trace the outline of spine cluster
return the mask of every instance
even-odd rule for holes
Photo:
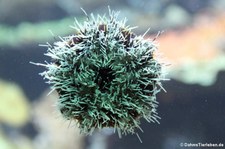
[[[76,34],[64,38],[60,41],[48,46],[47,56],[51,57],[52,61],[50,63],[40,64],[46,67],[46,71],[40,74],[51,84],[52,89],[57,91],[59,95],[57,102],[57,106],[63,117],[69,120],[74,120],[80,125],[78,125],[82,133],[88,134],[92,133],[95,129],[101,129],[105,127],[111,127],[123,134],[131,133],[135,133],[135,128],[140,128],[140,119],[143,118],[150,122],[158,122],[158,116],[156,110],[158,104],[156,100],[156,94],[161,90],[162,70],[162,64],[157,61],[154,56],[154,52],[157,48],[153,41],[147,40],[142,36],[138,36],[132,32],[132,28],[125,25],[126,19],[118,21],[118,12],[109,11],[109,16],[100,16],[94,17],[94,15],[87,16],[87,20],[82,25],[75,21],[75,26]]]

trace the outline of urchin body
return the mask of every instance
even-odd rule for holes
[[[140,128],[140,118],[144,118],[148,121],[157,122],[158,117],[156,110],[157,106],[156,95],[160,89],[160,82],[162,78],[161,64],[156,60],[153,54],[157,48],[153,42],[154,41],[146,40],[142,36],[138,36],[131,32],[132,28],[127,27],[125,24],[126,21],[117,21],[117,13],[111,11],[108,18],[98,16],[96,19],[92,14],[82,26],[76,20],[76,34],[71,36],[65,37],[60,41],[55,43],[54,46],[48,46],[48,51],[46,55],[51,57],[53,61],[43,65],[48,69],[40,74],[48,79],[48,83],[52,85],[52,88],[58,92],[59,98],[57,102],[57,106],[63,117],[69,120],[76,120],[82,133],[90,134],[93,130],[108,127],[112,127],[123,133],[134,133],[135,128]]]

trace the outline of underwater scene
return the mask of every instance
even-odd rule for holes
[[[0,149],[184,149],[225,148],[225,0],[116,0],[112,1],[104,0],[0,0]]]

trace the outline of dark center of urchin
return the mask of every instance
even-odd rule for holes
[[[107,67],[105,68],[101,68],[98,70],[96,78],[94,82],[99,86],[99,90],[102,92],[107,92],[110,87],[112,80],[115,79],[115,74],[114,76],[113,71],[111,68],[107,68]]]

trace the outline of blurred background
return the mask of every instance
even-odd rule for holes
[[[225,68],[225,0],[219,0],[112,0],[16,0],[0,0],[0,149],[122,149],[181,149],[180,143],[225,143]],[[150,26],[151,30],[145,38],[154,38],[160,30],[164,32],[157,38],[162,62],[170,64],[167,69],[170,80],[162,83],[167,92],[161,92],[156,96],[159,103],[158,113],[161,118],[160,124],[150,124],[143,120],[141,126],[145,133],[138,133],[144,143],[140,143],[136,135],[128,135],[119,140],[118,134],[114,134],[107,131],[97,132],[90,136],[81,136],[75,125],[63,120],[55,109],[54,104],[57,99],[57,94],[53,93],[47,97],[49,87],[38,73],[43,72],[44,68],[31,65],[29,61],[38,62],[50,61],[45,55],[47,48],[38,46],[38,44],[52,43],[60,37],[76,33],[68,26],[73,25],[75,16],[81,23],[85,16],[80,7],[84,8],[88,14],[108,14],[108,4],[112,10],[120,11],[120,17],[128,19],[127,25],[140,26],[133,31],[138,35],[143,34]],[[50,32],[54,33],[54,37]]]

